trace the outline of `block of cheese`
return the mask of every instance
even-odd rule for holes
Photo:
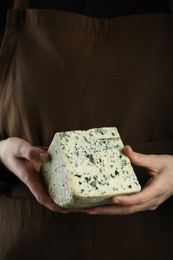
[[[71,208],[90,207],[96,205],[109,204],[112,197],[117,195],[130,194],[139,192],[141,189],[140,185],[131,165],[130,160],[122,152],[124,146],[116,127],[105,127],[101,128],[95,128],[84,131],[78,130],[74,131],[60,132],[56,133],[48,149],[51,159],[50,161],[42,165],[40,173],[48,193],[55,203],[64,208]]]

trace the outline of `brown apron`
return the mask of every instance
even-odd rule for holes
[[[135,15],[109,19],[96,19],[76,14],[53,10],[37,10],[27,9],[25,1],[21,1],[24,5],[8,12],[7,27],[0,55],[0,133],[1,137],[17,136],[27,140],[37,146],[48,146],[55,132],[60,131],[106,126],[116,126],[121,134],[124,143],[129,143],[138,151],[149,153],[166,153],[173,154],[173,118],[172,114],[173,100],[173,14],[155,14]],[[148,259],[155,260],[173,260],[172,239],[173,226],[172,203],[171,198],[154,212],[148,212],[140,213],[129,216],[91,216],[83,214],[70,214],[66,215],[53,213],[38,204],[24,185],[19,183],[8,193],[0,197],[0,260],[59,259],[70,259],[95,260],[110,259],[127,260],[131,259],[140,260]],[[139,178],[143,182],[147,174],[142,170],[135,168]]]

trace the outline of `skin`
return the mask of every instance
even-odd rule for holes
[[[7,169],[8,169],[18,177],[22,182],[26,184],[39,203],[51,210],[55,212],[68,213],[68,210],[63,209],[56,205],[50,198],[47,194],[43,186],[38,170],[41,164],[49,160],[49,156],[47,152],[39,148],[31,146],[29,143],[21,139],[13,137],[15,138],[9,138],[0,142],[0,159],[1,163],[5,165]]]
[[[95,207],[91,208],[87,210],[89,214],[112,215],[125,215],[132,214],[137,212],[149,210],[153,210],[157,209],[160,204],[161,204],[171,196],[173,195],[173,156],[169,155],[147,155],[134,152],[130,146],[125,146],[124,151],[134,165],[140,166],[146,168],[151,177],[149,181],[146,185],[142,190],[142,191],[136,194],[128,196],[117,196],[112,199],[112,205]]]
[[[56,205],[47,194],[43,186],[39,173],[39,166],[50,159],[48,153],[41,149],[30,145],[29,143],[21,139],[13,137],[15,138],[9,138],[0,142],[0,161],[24,183],[25,183],[35,197],[38,202],[52,211],[61,213],[76,212],[84,212],[92,215],[96,214],[105,215],[126,215],[142,211],[150,210],[154,210],[161,204],[171,196],[173,195],[173,156],[169,155],[147,155],[134,152],[130,146],[125,146],[124,151],[134,165],[140,166],[146,168],[151,177],[146,186],[137,194],[126,196],[117,196],[112,199],[112,205],[101,206],[85,209],[64,209]]]

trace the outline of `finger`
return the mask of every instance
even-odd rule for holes
[[[35,179],[33,183],[30,182],[26,184],[30,190],[35,197],[38,202],[42,205],[46,207],[52,211],[57,212],[64,213],[68,213],[68,210],[60,207],[56,204],[54,203],[45,190],[41,182],[40,178],[36,179],[37,178],[33,178]],[[37,173],[36,172],[38,178],[39,177]]]
[[[133,164],[139,166],[144,167],[153,172],[157,171],[157,170],[160,166],[160,159],[159,155],[155,156],[156,155],[149,155],[143,154],[136,152],[135,153],[129,145],[126,145],[124,148],[124,152],[128,157]]]
[[[162,191],[160,190],[160,186],[157,180],[153,179],[151,180],[150,178],[149,185],[144,187],[142,191],[136,194],[131,195],[127,196],[117,196],[112,198],[112,203],[114,203],[118,205],[129,206],[138,205],[142,205],[147,203],[153,199],[159,197],[161,194],[162,196]]]
[[[143,211],[150,210],[154,210],[158,208],[158,207],[166,198],[165,199],[161,196],[158,195],[153,198],[148,199],[147,198],[145,204],[144,202],[137,204],[129,203],[125,203],[118,201],[116,205],[108,205],[96,207],[91,208],[87,210],[88,215],[89,214],[96,215],[94,214],[105,215],[127,215]]]
[[[110,206],[104,206],[91,208],[87,210],[87,213],[90,215],[126,215],[134,213],[135,213],[139,210],[136,208],[136,210],[134,206],[133,208],[131,207],[123,207],[112,205]]]
[[[150,210],[155,210],[157,208],[154,203],[148,204],[148,203],[144,205],[135,205],[126,207],[114,205],[104,206],[91,208],[87,210],[87,213],[91,215],[127,215],[132,214],[143,211]]]
[[[64,209],[55,204],[49,196],[46,191],[41,180],[40,176],[37,171],[33,169],[31,164],[29,162],[23,161],[24,162],[20,162],[20,167],[16,175],[17,175],[22,182],[26,184],[26,185],[39,203],[51,210],[55,212],[68,213],[68,209]]]
[[[9,137],[6,141],[8,145],[9,149],[11,149],[13,155],[17,158],[22,158],[36,163],[40,163],[48,161],[50,158],[49,154],[43,149],[36,147],[31,146],[28,142],[22,139],[14,137],[10,138]]]
[[[46,193],[42,193],[44,194],[39,194],[39,196],[36,196],[36,193],[35,196],[36,200],[42,205],[51,210],[52,211],[59,213],[65,213],[65,214],[69,212],[68,209],[65,209],[60,207],[54,203]]]
[[[39,148],[35,147],[32,146],[28,144],[25,144],[21,146],[18,151],[17,154],[18,157],[26,159],[32,162],[38,163],[42,163],[48,161],[50,159],[49,154],[45,151]]]

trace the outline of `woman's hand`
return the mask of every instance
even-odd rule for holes
[[[146,155],[134,152],[129,145],[124,148],[124,153],[128,156],[132,163],[132,164],[146,168],[151,177],[149,181],[146,185],[142,190],[142,191],[136,194],[127,196],[117,196],[112,199],[112,205],[100,206],[88,209],[88,214],[121,215],[125,215],[148,210],[154,210],[172,195],[173,195],[173,156],[169,155]]]
[[[38,202],[51,210],[56,212],[67,213],[67,210],[61,208],[53,202],[46,192],[43,186],[40,176],[38,172],[39,166],[43,163],[49,160],[49,156],[47,152],[39,148],[31,146],[29,143],[21,139],[15,137],[4,140],[0,142],[0,160],[3,165],[9,170],[13,173],[24,183],[25,183],[37,200]]]

